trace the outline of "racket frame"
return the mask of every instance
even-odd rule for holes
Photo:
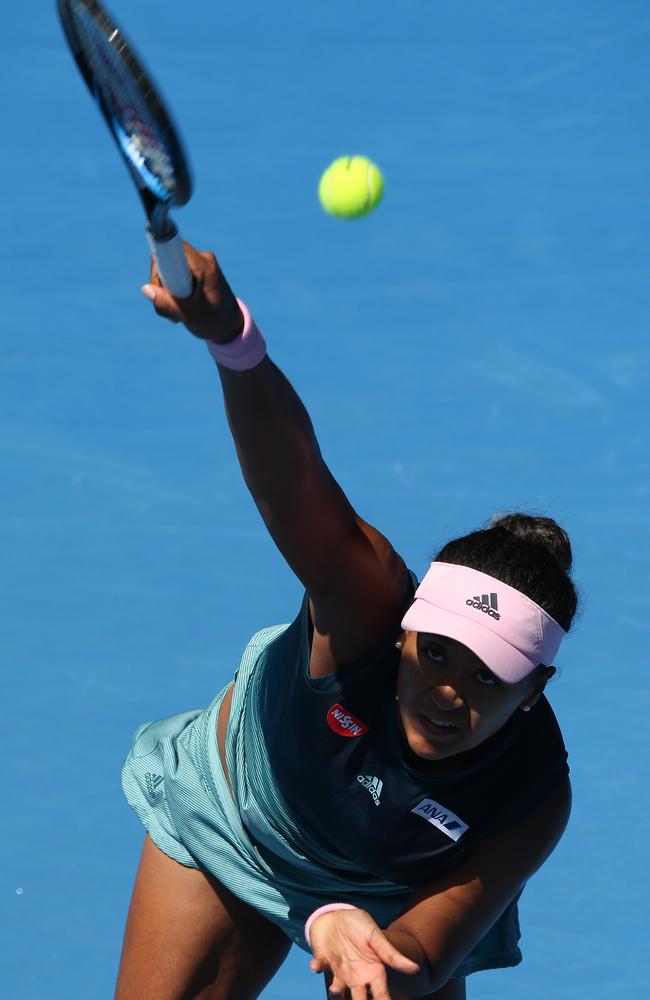
[[[57,0],[58,11],[63,30],[80,73],[102,114],[120,154],[132,177],[141,200],[147,220],[147,238],[164,285],[179,298],[191,294],[193,283],[178,231],[169,215],[169,208],[181,206],[189,201],[192,193],[192,180],[187,158],[171,116],[149,74],[145,69],[131,42],[98,0]],[[96,82],[77,31],[73,6],[81,3],[98,24],[107,42],[114,50],[119,60],[125,67],[165,143],[166,150],[174,169],[175,189],[168,197],[162,198],[150,189],[125,152],[116,129],[114,116]]]

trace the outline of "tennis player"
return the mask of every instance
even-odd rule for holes
[[[553,520],[513,513],[444,546],[419,582],[385,537],[355,512],[323,460],[308,414],[291,385],[266,354],[265,342],[245,304],[235,298],[214,257],[184,245],[196,285],[190,299],[176,301],[160,284],[155,268],[144,290],[158,313],[204,340],[218,367],[228,420],[246,484],[276,545],[306,590],[299,611],[292,623],[264,628],[251,637],[232,681],[205,707],[139,726],[121,772],[124,794],[148,830],[129,908],[115,1000],[248,1000],[257,997],[279,968],[293,942],[311,954],[310,969],[324,974],[330,995],[356,1000],[421,997],[449,1000],[465,998],[465,977],[480,970],[518,965],[521,960],[517,902],[527,882],[554,850],[569,819],[571,799],[566,748],[543,689],[555,671],[553,660],[576,611],[569,538]]]

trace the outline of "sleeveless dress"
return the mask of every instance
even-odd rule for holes
[[[121,773],[124,794],[157,846],[176,861],[210,873],[282,929],[295,944],[309,952],[303,929],[307,915],[325,902],[348,901],[368,911],[380,926],[386,926],[403,911],[414,885],[454,868],[474,843],[533,810],[569,772],[567,756],[557,721],[544,696],[525,717],[517,712],[504,728],[501,741],[478,763],[454,775],[435,779],[409,767],[401,754],[395,709],[395,681],[399,656],[394,646],[400,623],[377,651],[320,679],[307,675],[311,635],[307,593],[294,622],[260,630],[247,644],[237,671],[226,740],[226,756],[233,787],[231,792],[220,761],[216,739],[217,716],[230,683],[207,706],[138,726]],[[454,973],[453,979],[485,969],[518,965],[522,958],[517,903],[520,893]]]

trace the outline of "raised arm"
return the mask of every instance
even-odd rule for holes
[[[384,536],[358,516],[323,460],[309,415],[288,380],[267,356],[254,368],[239,372],[218,365],[227,416],[246,484],[278,549],[310,594],[315,630],[311,672],[325,673],[368,652],[390,633],[403,610],[406,598],[407,575],[404,563]],[[195,336],[225,344],[240,333],[244,322],[235,298],[212,254],[200,254],[186,243],[185,248],[196,283],[191,299],[173,300],[152,272],[151,285],[156,286],[154,306],[160,315],[184,324]]]

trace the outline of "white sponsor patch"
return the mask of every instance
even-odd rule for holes
[[[420,816],[440,830],[454,841],[458,841],[469,828],[461,819],[450,810],[432,799],[423,799],[417,806],[413,808],[412,813]]]

